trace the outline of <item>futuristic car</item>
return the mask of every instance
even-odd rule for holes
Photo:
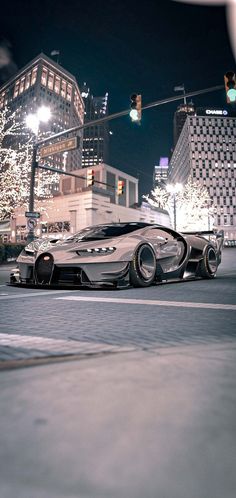
[[[45,286],[84,286],[88,287],[101,286],[125,287],[130,285],[136,287],[147,287],[155,283],[174,279],[201,278],[213,278],[221,261],[221,249],[223,242],[223,233],[206,232],[192,233],[179,233],[170,228],[141,222],[125,222],[121,223],[103,224],[86,228],[62,241],[57,239],[39,239],[29,243],[22,251],[17,259],[18,267],[11,272],[10,282],[13,284]]]

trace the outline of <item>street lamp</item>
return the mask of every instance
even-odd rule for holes
[[[29,212],[34,212],[34,198],[35,176],[35,170],[37,166],[37,145],[38,147],[37,141],[39,130],[39,126],[40,122],[44,123],[48,122],[51,116],[51,112],[49,108],[45,106],[41,106],[35,114],[31,113],[26,118],[26,126],[31,129],[31,131],[36,135],[36,140],[33,146],[32,158],[31,167],[30,188],[29,199]],[[29,230],[27,239],[30,243],[34,238],[34,227],[32,226]]]
[[[176,194],[177,194],[182,191],[183,187],[184,186],[180,183],[175,183],[177,184],[167,184],[166,186],[166,190],[170,193],[173,198],[173,202],[174,220],[174,230],[176,230]]]

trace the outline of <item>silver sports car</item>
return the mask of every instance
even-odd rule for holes
[[[64,240],[52,239],[38,239],[28,244],[22,251],[17,259],[18,267],[11,272],[10,280],[11,284],[46,286],[50,287],[68,285],[82,287],[109,286],[121,288],[130,285],[136,287],[147,287],[158,282],[191,278],[213,278],[221,261],[221,250],[223,243],[223,233],[208,232],[184,233],[179,233],[170,228],[141,222],[125,222],[121,223],[103,224],[86,228]]]

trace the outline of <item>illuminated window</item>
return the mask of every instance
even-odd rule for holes
[[[20,81],[19,93],[21,93],[19,94],[23,93],[24,89],[25,79],[25,77],[22,77]]]
[[[35,84],[37,76],[37,67],[33,69],[32,74],[31,82],[31,86]]]
[[[67,92],[66,96],[67,100],[71,102],[72,98],[72,87],[69,83],[67,86]]]
[[[51,90],[53,90],[54,84],[54,73],[50,72],[49,71],[48,82],[48,88]]]
[[[25,83],[25,89],[28,89],[30,87],[31,73],[30,71],[28,74],[27,72]]]
[[[14,93],[13,98],[16,98],[17,97],[19,93],[19,89],[20,81],[18,80],[15,84]]]
[[[47,80],[48,70],[44,67],[43,66],[41,80],[42,85],[46,86],[47,84]]]
[[[61,96],[64,98],[66,98],[66,81],[64,80],[62,80],[61,85]]]
[[[54,89],[55,93],[59,94],[60,92],[60,81],[61,81],[59,77],[57,75],[55,78],[55,82]]]
[[[0,107],[1,109],[4,105],[5,92],[3,92],[0,96]]]

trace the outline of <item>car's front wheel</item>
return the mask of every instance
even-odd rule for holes
[[[146,244],[143,244],[138,247],[130,264],[130,283],[135,287],[146,287],[150,286],[153,282],[155,278],[156,274],[156,265],[157,267],[156,259],[154,251],[150,245]]]
[[[215,250],[212,246],[208,245],[204,253],[203,259],[200,261],[199,266],[198,275],[203,278],[209,278],[207,279],[214,278],[214,277],[217,271],[218,264],[216,251]]]

